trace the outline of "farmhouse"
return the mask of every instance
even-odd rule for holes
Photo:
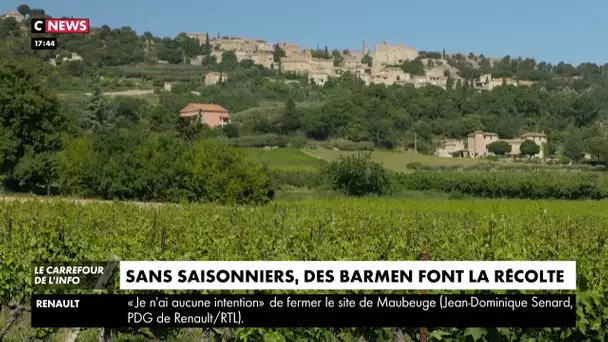
[[[461,140],[452,139],[448,139],[441,142],[440,148],[439,146],[434,154],[440,157],[448,158],[452,157],[456,154],[460,155],[464,152],[468,152],[465,147],[465,142]]]
[[[192,118],[196,118],[201,124],[205,124],[212,128],[222,127],[231,122],[228,110],[219,105],[214,104],[188,103],[179,113],[180,117]]]
[[[451,157],[455,156],[468,157],[483,157],[489,155],[488,146],[492,143],[498,141],[503,141],[511,144],[511,151],[508,155],[516,156],[520,154],[520,147],[522,142],[526,140],[530,140],[537,144],[540,148],[540,152],[532,157],[540,158],[544,158],[543,145],[547,143],[547,136],[543,133],[537,133],[533,132],[522,134],[519,138],[513,139],[502,139],[495,133],[489,132],[477,131],[468,135],[466,142],[459,140],[444,140],[436,150],[435,155],[442,157]]]
[[[494,133],[477,131],[468,135],[467,143],[467,147],[469,151],[469,155],[473,157],[482,157],[488,155],[488,145],[497,141],[505,141],[511,145],[511,150],[510,155],[519,155],[521,143],[526,140],[531,140],[541,148],[539,153],[533,157],[544,158],[543,150],[542,148],[543,144],[547,143],[547,136],[543,133],[536,133],[534,132],[522,134],[519,139],[500,139],[498,134]]]

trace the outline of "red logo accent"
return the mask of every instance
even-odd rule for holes
[[[68,19],[50,18],[45,19],[45,29],[46,33],[53,34],[61,34],[65,33],[80,34],[84,34],[89,33],[89,19]]]

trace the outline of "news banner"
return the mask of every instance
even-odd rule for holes
[[[89,33],[89,19],[79,18],[81,19],[71,18],[49,18],[43,19],[31,19],[31,33],[35,35],[54,34],[85,34]],[[31,50],[52,50],[57,49],[58,46],[57,37],[39,36],[31,37]]]
[[[106,263],[34,265],[35,293],[31,302],[32,326],[40,328],[65,327],[233,327],[541,327],[574,327],[576,318],[576,297],[571,294],[507,294],[522,290],[570,292],[576,289],[576,263],[572,261],[471,262],[409,261],[382,262],[352,261],[298,261],[278,262],[256,261],[229,262],[225,261],[123,261]],[[112,278],[119,280],[121,294],[103,294],[106,288],[113,287]],[[461,294],[421,293],[425,290],[457,292]],[[68,294],[72,289],[90,289],[88,293]],[[486,294],[462,294],[466,290],[486,291]],[[295,291],[323,291],[323,294],[299,294]],[[165,290],[181,291],[179,295],[163,294]],[[388,290],[399,291],[400,294],[377,294]],[[228,290],[234,294],[219,294]]]

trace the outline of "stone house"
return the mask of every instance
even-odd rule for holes
[[[362,61],[362,57],[357,55],[352,55],[348,54],[350,55],[345,55],[343,56],[343,60],[341,64],[342,67],[346,69],[352,69],[363,68],[368,67]]]
[[[259,51],[254,53],[241,51],[236,51],[235,53],[238,62],[248,59],[252,60],[254,64],[258,64],[262,65],[266,68],[270,68],[273,63],[273,55],[271,52],[263,51]]]
[[[492,78],[491,74],[484,74],[474,80],[474,84],[475,88],[483,88]]]
[[[218,84],[221,81],[226,81],[227,79],[227,75],[219,72],[210,72],[205,75],[205,85],[209,86]]]
[[[324,86],[327,81],[328,81],[329,77],[330,76],[324,73],[323,73],[312,72],[308,74],[308,78],[309,82],[316,84],[318,86]]]
[[[286,72],[292,72],[300,74],[305,73],[309,73],[313,72],[311,63],[312,61],[312,55],[309,44],[303,53],[298,46],[293,44],[285,43],[281,43],[280,46],[285,52],[285,57],[281,58],[281,71]],[[289,54],[286,52],[289,50]]]
[[[305,56],[292,56],[290,57],[283,57],[280,64],[282,72],[291,72],[300,74],[312,72],[311,60]]]
[[[2,19],[14,18],[17,22],[20,22],[24,20],[25,18],[23,15],[15,11],[11,10],[10,10],[1,16],[0,17]]]
[[[499,140],[498,134],[489,132],[475,131],[477,132],[472,133],[467,136],[467,148],[471,157],[482,157],[488,155],[487,146],[491,143]]]
[[[517,81],[513,79],[509,78],[504,78],[500,79],[492,79],[481,89],[486,90],[491,90],[496,87],[501,86],[504,84],[517,86]]]
[[[212,128],[223,127],[231,122],[229,111],[219,105],[215,104],[189,103],[179,112],[179,116],[183,118],[193,118],[197,120],[202,124],[205,124]]]
[[[404,72],[401,68],[395,67],[386,67],[377,72],[372,72],[371,78],[371,82],[375,84],[380,84],[391,85],[397,83],[402,84],[410,82],[412,78],[410,74]]]
[[[435,154],[437,156],[446,158],[450,158],[457,154],[462,153],[467,151],[465,147],[465,142],[462,140],[453,139],[443,140],[439,148],[436,149]]]
[[[427,76],[416,75],[411,77],[411,82],[408,82],[414,85],[417,88],[423,87],[427,85]]]
[[[494,133],[477,131],[468,135],[467,140],[467,149],[471,157],[483,157],[489,155],[488,146],[490,144],[497,141],[503,141],[509,143],[511,146],[511,151],[508,155],[515,156],[520,155],[520,147],[522,142],[526,140],[530,140],[536,143],[540,148],[540,152],[532,157],[544,158],[543,145],[547,143],[547,136],[543,133],[537,133],[533,132],[522,134],[519,138],[513,139],[500,139],[498,134]]]
[[[216,38],[210,41],[210,44],[214,50],[223,51],[248,52],[246,53],[268,52],[272,53],[273,49],[272,45],[264,40],[243,38],[235,37],[226,37],[222,38]]]
[[[205,43],[207,39],[207,34],[205,33],[186,33],[186,37],[187,36],[190,38],[198,40],[201,45]]]
[[[519,137],[524,140],[531,140],[537,144],[540,148],[540,149],[539,153],[532,157],[542,158],[541,159],[545,158],[543,147],[548,141],[548,137],[544,133],[531,132],[520,135],[522,136]]]
[[[533,82],[532,81],[522,80],[518,80],[517,82],[518,86],[532,86],[533,84]]]
[[[506,83],[506,85],[512,85],[517,86],[519,82],[511,78],[492,78],[491,74],[485,74],[474,80],[474,86],[479,89],[486,90],[491,90],[496,87],[501,86]],[[521,85],[526,85],[525,82]]]
[[[308,74],[312,73],[317,74],[324,74],[328,76],[336,76],[336,69],[333,63],[333,59],[325,59],[313,58],[309,45],[307,45],[305,51],[298,54],[293,54],[288,57],[283,57],[281,60],[281,70],[284,72],[292,72],[300,74]]]
[[[215,57],[217,63],[221,63],[223,52],[232,51],[234,52],[238,62],[248,59],[252,60],[254,64],[260,64],[267,68],[271,67],[273,63],[273,48],[271,44],[263,40],[234,37],[226,37],[222,38],[216,38],[210,41],[210,45],[214,48],[210,55]],[[198,59],[192,64],[200,65],[200,61]]]
[[[302,51],[299,45],[292,43],[284,42],[282,42],[278,44],[280,48],[284,51],[285,55],[285,57],[289,58],[294,56],[298,56],[302,55]]]
[[[407,47],[402,44],[388,44],[385,40],[380,44],[375,44],[372,56],[372,70],[379,70],[388,65],[396,65],[408,60],[415,60],[418,56],[417,50],[413,47]]]

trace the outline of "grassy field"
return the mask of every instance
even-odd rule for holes
[[[240,150],[253,158],[257,161],[265,163],[272,168],[291,169],[317,169],[319,165],[319,160],[332,161],[337,159],[342,155],[346,156],[361,153],[354,151],[336,151],[322,148],[316,149],[278,148],[270,150],[266,150],[259,148],[241,148]],[[405,166],[410,163],[420,163],[426,165],[472,165],[487,162],[479,159],[471,159],[443,158],[408,152],[374,151],[371,153],[372,160],[381,163],[390,170],[402,172],[406,171]]]
[[[5,301],[12,296],[30,297],[33,291],[28,279],[33,264],[43,250],[47,262],[71,258],[74,252],[80,260],[106,260],[111,253],[123,260],[416,260],[426,250],[431,260],[577,260],[577,277],[585,279],[586,286],[578,288],[577,327],[565,329],[490,329],[481,331],[486,340],[601,340],[608,323],[601,312],[606,309],[608,246],[603,243],[608,230],[608,213],[605,202],[536,201],[520,200],[404,200],[371,198],[359,199],[336,198],[327,200],[279,201],[263,207],[243,207],[208,205],[165,206],[152,209],[125,203],[100,203],[76,205],[61,201],[0,202],[0,211],[9,217],[14,226],[10,240],[0,251],[4,274],[0,281],[0,299]],[[376,329],[372,339],[352,329],[227,329],[225,333],[237,340],[275,340],[326,341],[337,335],[340,340],[387,340],[392,329]],[[34,333],[27,316],[8,332],[5,341],[22,341]],[[429,329],[429,341],[441,336],[443,340],[466,341],[464,329]],[[200,341],[200,329],[178,331],[169,341]],[[111,341],[143,341],[147,339],[116,333]],[[0,220],[0,241],[7,241],[7,220]],[[418,329],[402,329],[408,338],[419,341]],[[95,331],[83,333],[81,341],[96,341]],[[53,332],[49,341],[61,341],[66,332]],[[4,309],[0,317],[0,324],[8,318]],[[159,238],[161,227],[167,244]],[[490,334],[498,334],[503,339],[492,339]],[[120,286],[114,277],[114,289]]]
[[[361,153],[356,151],[336,151],[322,148],[314,149],[280,148],[268,150],[257,148],[239,148],[244,152],[258,162],[263,162],[273,168],[288,169],[304,169],[313,170],[318,168],[319,164],[319,160],[330,161],[336,160],[342,155],[346,156]],[[473,159],[443,158],[407,152],[379,151],[372,151],[371,156],[372,160],[380,163],[389,169],[394,171],[403,172],[407,171],[405,166],[410,163],[420,163],[424,165],[472,165],[489,162],[478,159]]]
[[[285,103],[280,101],[260,101],[259,105],[255,107],[249,108],[240,112],[232,113],[232,118],[239,120],[245,120],[254,116],[263,115],[269,117],[275,117],[281,114],[285,106]],[[297,108],[303,108],[303,109],[322,106],[324,102],[314,101],[307,101],[305,102],[297,102],[296,104]]]
[[[412,152],[372,151],[371,155],[371,159],[380,163],[387,168],[394,171],[401,172],[406,171],[406,165],[410,163],[420,163],[426,165],[472,165],[487,162],[480,159],[466,158],[444,158],[420,154],[416,154]],[[321,149],[303,149],[302,152],[312,157],[328,161],[332,161],[337,159],[342,155],[346,156],[355,154],[360,152],[350,151],[337,151],[319,148]]]
[[[319,160],[302,152],[300,149],[294,148],[279,148],[268,150],[257,148],[239,148],[240,151],[244,152],[254,160],[258,162],[263,163],[274,169],[281,169],[286,170],[290,169],[309,170],[314,170],[319,168]]]

